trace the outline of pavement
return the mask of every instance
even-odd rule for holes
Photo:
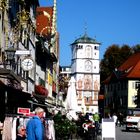
[[[84,138],[77,136],[75,134],[71,136],[73,137],[68,139],[71,140],[102,140],[101,129],[100,130],[99,136],[98,134],[96,138],[96,135],[93,139],[93,136],[92,138],[88,138],[88,136]]]

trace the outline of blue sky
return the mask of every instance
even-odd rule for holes
[[[107,48],[113,44],[124,45],[122,44],[127,44],[131,46],[138,44],[140,44],[140,0],[57,0],[57,29],[60,35],[60,65],[65,66],[70,65],[71,63],[71,48],[70,44],[74,42],[79,37],[84,35],[85,31],[85,27],[87,27],[87,32],[88,36],[92,38],[96,38],[97,41],[101,43],[100,50],[100,59],[102,59],[105,52]],[[40,6],[49,6],[53,4],[53,0],[39,0],[40,2]]]

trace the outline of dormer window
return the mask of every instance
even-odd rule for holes
[[[76,49],[83,49],[83,45],[76,45]]]

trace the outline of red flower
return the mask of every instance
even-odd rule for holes
[[[35,85],[35,93],[41,95],[48,96],[48,91],[44,86],[40,85]]]

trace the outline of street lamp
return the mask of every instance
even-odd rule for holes
[[[9,47],[9,48],[5,50],[5,51],[7,55],[7,60],[6,58],[4,67],[9,68],[7,69],[11,69],[15,71],[16,67],[15,59],[15,55],[16,49],[13,47]]]
[[[6,50],[5,51],[7,55],[7,60],[10,61],[14,60],[16,49],[14,47],[10,47]]]

